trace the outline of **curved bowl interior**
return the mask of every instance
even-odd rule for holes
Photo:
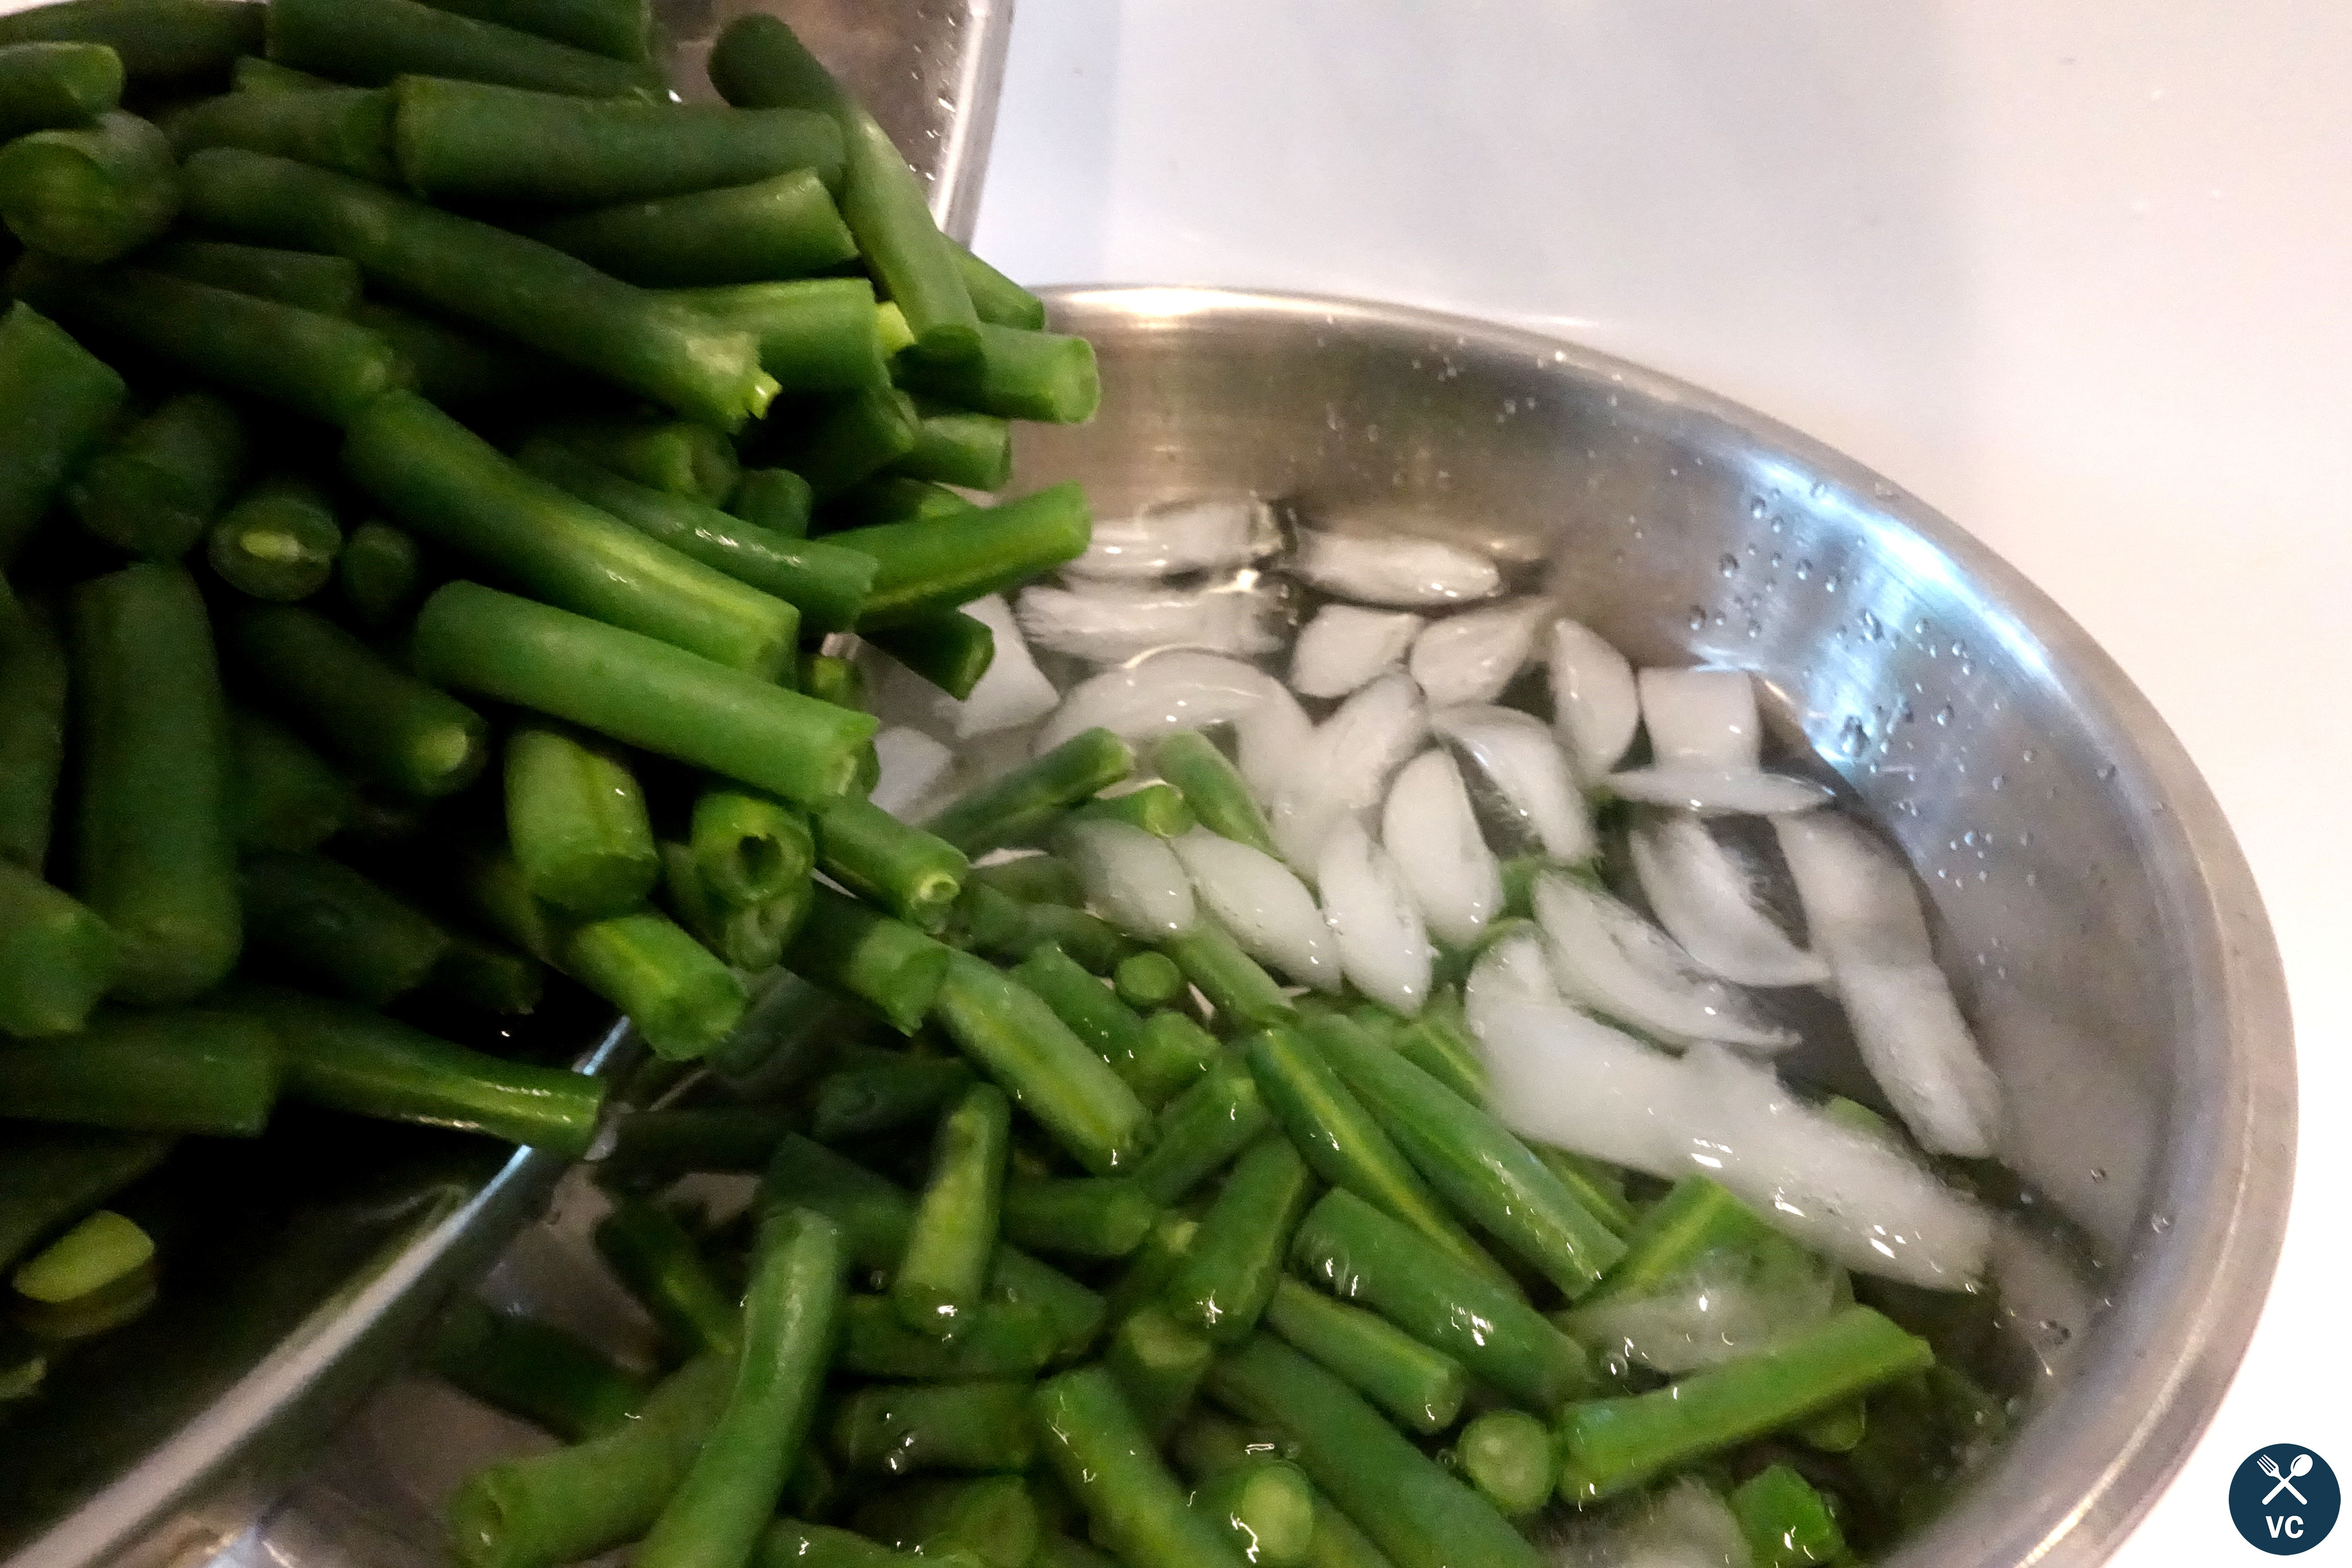
[[[2282,977],[2250,877],[2211,797],[2147,702],[2060,610],[1963,531],[1854,464],[1749,412],[1608,357],[1509,329],[1389,306],[1199,289],[1065,289],[1051,299],[1060,327],[1094,340],[1108,393],[1100,416],[1084,428],[1022,427],[1015,486],[1081,479],[1102,517],[1193,494],[1252,492],[1320,527],[1450,538],[1541,563],[1566,606],[1642,663],[1713,662],[1758,671],[1790,740],[1819,756],[1901,844],[1933,901],[1945,965],[2011,1096],[2007,1158],[2044,1210],[2038,1225],[2007,1227],[1996,1268],[2034,1382],[2024,1426],[1942,1521],[1900,1553],[1903,1564],[2091,1563],[2105,1557],[2176,1468],[2227,1385],[2268,1284],[2286,1209],[2294,1124],[2292,1047]]]

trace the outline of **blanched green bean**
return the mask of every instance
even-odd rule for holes
[[[1186,1412],[1216,1354],[1216,1348],[1197,1325],[1186,1323],[1161,1305],[1147,1304],[1126,1316],[1114,1331],[1103,1362],[1118,1381],[1129,1409],[1146,1431],[1157,1436],[1164,1435]]]
[[[1220,923],[1203,917],[1189,931],[1159,942],[1159,950],[1174,961],[1216,1011],[1219,1030],[1229,1033],[1244,1026],[1264,1026],[1291,1022],[1296,1012],[1277,982],[1240,947]]]
[[[1189,1253],[1171,1284],[1166,1300],[1179,1320],[1201,1330],[1220,1345],[1236,1342],[1253,1332],[1275,1290],[1293,1232],[1315,1194],[1315,1179],[1290,1140],[1278,1133],[1264,1138],[1243,1154],[1203,1216]]]
[[[393,665],[327,618],[299,606],[257,606],[236,616],[227,632],[239,665],[345,760],[379,784],[426,799],[451,794],[470,783],[487,761],[487,724],[471,708]]]
[[[117,109],[100,114],[92,127],[35,131],[0,146],[0,220],[31,248],[77,263],[96,267],[114,260],[163,234],[180,211],[181,191],[170,143],[152,122]]]
[[[1153,748],[1152,760],[1155,769],[1181,794],[1199,822],[1211,830],[1271,856],[1277,855],[1265,817],[1234,766],[1214,744],[1200,732],[1188,731],[1170,735]]]
[[[692,420],[627,416],[565,419],[536,426],[533,438],[549,440],[571,450],[600,468],[646,487],[713,505],[723,501],[737,483],[740,470],[732,443],[723,433]]]
[[[950,963],[950,951],[929,937],[857,901],[819,887],[815,893],[815,907],[784,955],[786,965],[809,981],[865,1003],[902,1033],[910,1034],[928,1017],[942,988]]]
[[[306,978],[370,1006],[382,1007],[421,984],[447,952],[449,937],[437,921],[353,870],[316,854],[267,853],[247,858],[239,871],[247,942],[253,949],[300,972]]]
[[[168,240],[146,251],[142,262],[159,270],[193,280],[277,300],[325,314],[348,315],[360,300],[361,280],[357,266],[344,258],[226,242],[184,238]]]
[[[120,943],[102,920],[84,905],[14,862],[0,860],[0,1035],[27,1037],[69,1034],[85,1026],[94,1008],[120,976]]]
[[[302,853],[316,847],[350,822],[355,806],[352,787],[306,743],[274,721],[244,708],[231,707],[229,722],[233,763],[232,814],[236,840],[242,850]]]
[[[915,447],[893,464],[894,472],[920,479],[991,492],[1002,489],[1010,478],[1012,461],[1011,429],[1006,420],[926,399],[916,400],[920,422]]]
[[[978,353],[951,362],[910,353],[894,362],[893,375],[908,391],[929,395],[960,406],[1003,418],[1066,424],[1085,423],[1097,412],[1102,396],[1094,347],[1086,338],[982,323],[978,327]]]
[[[727,511],[746,522],[785,539],[802,539],[807,535],[814,496],[805,479],[780,467],[744,469],[727,504]]]
[[[1046,325],[1046,312],[1042,300],[950,237],[948,244],[981,321],[1038,331]]]
[[[1805,1568],[1809,1564],[1841,1562],[1848,1557],[1847,1544],[1824,1499],[1796,1470],[1784,1464],[1774,1464],[1742,1483],[1731,1495],[1732,1507],[1748,1547],[1755,1568]]]
[[[807,878],[817,863],[814,839],[805,815],[766,795],[714,785],[696,796],[688,841],[702,880],[716,899],[733,906],[770,901]]]
[[[1266,1568],[1296,1568],[1307,1562],[1317,1524],[1318,1505],[1312,1486],[1302,1471],[1286,1460],[1268,1458],[1253,1460],[1208,1479],[1194,1494],[1192,1506],[1223,1523],[1237,1548],[1253,1563]]]
[[[914,448],[920,423],[910,397],[887,385],[828,396],[772,416],[765,428],[772,436],[763,457],[803,475],[820,501],[842,492],[886,467]]]
[[[646,1202],[628,1199],[618,1204],[595,1225],[593,1237],[596,1251],[614,1275],[646,1310],[683,1358],[706,1352],[732,1356],[739,1348],[742,1325],[736,1303],[723,1291],[683,1226],[668,1212]]]
[[[1079,1163],[1097,1176],[1124,1171],[1141,1156],[1151,1134],[1150,1115],[1107,1064],[1065,1026],[1034,994],[982,961],[952,951],[935,1006],[940,1024],[963,1049]]]
[[[898,523],[845,531],[832,536],[833,542],[864,552],[877,560],[877,571],[858,623],[862,629],[900,625],[1025,581],[1082,554],[1091,535],[1091,518],[1082,489],[1066,483],[959,518],[951,529],[923,523]]]
[[[40,522],[58,489],[105,436],[128,394],[121,377],[31,306],[19,301],[0,317],[0,567],[7,564]]]
[[[1159,1207],[1130,1180],[1124,1178],[1015,1178],[1007,1184],[1003,1198],[1002,1221],[1006,1237],[1022,1247],[1045,1253],[1093,1258],[1121,1258],[1133,1252],[1150,1232],[1160,1215]]]
[[[251,1137],[261,1132],[277,1099],[281,1077],[279,1047],[270,1029],[248,1018],[214,1010],[167,1008],[100,1012],[81,1032],[12,1041],[0,1054],[0,1099],[13,1117],[127,1131]]]
[[[1535,1511],[1549,1500],[1556,1479],[1551,1435],[1544,1424],[1525,1412],[1506,1409],[1485,1412],[1468,1424],[1454,1444],[1458,1466],[1482,1497],[1507,1517],[1517,1518]]]
[[[531,894],[578,918],[619,913],[645,900],[660,871],[642,788],[616,749],[550,725],[529,722],[510,733],[505,750],[504,784],[507,826],[516,862]]]
[[[835,1143],[929,1119],[971,1085],[971,1070],[958,1058],[917,1055],[904,1050],[878,1050],[853,1047],[845,1051],[842,1064],[816,1083],[810,1118],[810,1133],[822,1142]]]
[[[1095,1531],[1132,1568],[1238,1568],[1243,1560],[1217,1523],[1188,1506],[1187,1495],[1157,1456],[1150,1436],[1129,1410],[1114,1379],[1098,1366],[1063,1374],[1040,1386],[1036,1395],[1036,1417],[1046,1453],[1057,1475],[1083,1503]]]
[[[78,1216],[89,1212],[155,1166],[173,1145],[169,1138],[152,1134],[73,1128],[49,1128],[26,1122],[11,1129],[11,1135],[0,1147],[0,1269],[10,1268],[34,1247]]]
[[[811,278],[682,289],[667,296],[707,316],[726,329],[749,333],[758,342],[762,366],[787,393],[845,392],[887,386],[889,367],[877,323],[877,305],[872,285],[863,278]]]
[[[1183,1013],[1167,1009],[1148,1016],[1136,1055],[1122,1074],[1148,1106],[1158,1108],[1198,1081],[1217,1061],[1220,1048],[1215,1039]]]
[[[908,1227],[908,1243],[892,1278],[889,1296],[903,1322],[935,1337],[951,1340],[959,1335],[965,1318],[979,1307],[998,1235],[1000,1205],[1010,1132],[1010,1103],[1002,1090],[986,1083],[971,1087],[941,1119],[936,1136],[929,1180],[919,1199]]]
[[[1349,1384],[1402,1425],[1426,1436],[1450,1428],[1459,1415],[1468,1392],[1468,1376],[1459,1363],[1414,1339],[1375,1314],[1334,1300],[1285,1277],[1278,1280],[1265,1312],[1266,1326],[1297,1349]]]
[[[0,45],[0,140],[39,130],[87,126],[118,105],[126,76],[121,58],[101,44],[63,41],[33,41]]]
[[[990,1301],[964,1315],[966,1320],[957,1337],[948,1342],[907,1327],[887,1297],[852,1295],[844,1304],[840,1369],[862,1376],[961,1383],[1024,1377],[1037,1372],[1054,1359],[1060,1348],[1054,1321],[1034,1304]]]
[[[927,825],[929,831],[974,857],[1030,837],[1074,804],[1129,775],[1135,766],[1135,755],[1126,742],[1108,730],[1091,728],[951,803]]]
[[[694,1059],[705,1055],[728,1036],[745,1015],[750,1000],[741,982],[704,946],[667,917],[647,909],[563,927],[557,937],[557,956],[566,971],[627,1015],[656,1054],[674,1059]]]
[[[13,640],[0,643],[0,860],[37,872],[46,860],[51,837],[58,784],[64,763],[68,674],[65,647],[49,605],[37,601],[25,605]]]
[[[207,560],[222,582],[251,597],[276,602],[293,602],[310,597],[328,582],[343,542],[341,524],[323,493],[307,481],[288,474],[270,477],[251,487],[212,525],[207,544]]]
[[[856,258],[856,245],[816,170],[803,167],[757,181],[603,206],[534,225],[531,236],[632,283],[653,288],[690,288],[749,284],[806,277]]]
[[[994,659],[994,630],[985,622],[959,611],[947,611],[898,626],[868,631],[866,640],[957,700],[968,699]]]
[[[328,87],[291,93],[236,92],[188,104],[172,112],[162,124],[175,154],[182,159],[205,148],[233,148],[289,159],[390,187],[399,181],[393,153],[394,101],[389,89]],[[203,279],[233,288],[240,286],[214,277]]]
[[[1017,1471],[1028,1468],[1034,1459],[1034,1440],[1029,1418],[1032,1385],[1024,1381],[869,1384],[840,1402],[832,1429],[832,1449],[854,1473],[901,1475],[937,1470]]]
[[[1072,821],[1107,820],[1122,823],[1162,838],[1175,838],[1193,829],[1196,821],[1182,795],[1170,784],[1154,781],[1119,793],[1101,795],[1075,808],[1069,816]]]
[[[428,1352],[431,1369],[473,1397],[529,1420],[568,1442],[583,1442],[623,1426],[646,1396],[647,1391],[592,1346],[556,1327],[526,1317],[497,1311],[470,1295],[460,1300],[436,1331]]]
[[[648,64],[616,60],[516,29],[404,0],[272,0],[268,19],[268,57],[274,62],[343,81],[378,87],[404,75],[459,79],[597,99],[652,95],[661,88],[658,73]]]
[[[436,8],[509,27],[625,62],[642,63],[653,61],[656,44],[652,9],[647,0],[432,0]]]
[[[989,1568],[1024,1568],[1035,1557],[1041,1531],[1040,1510],[1022,1477],[1000,1476],[964,1480],[919,1482],[903,1485],[874,1496],[858,1508],[853,1521],[866,1535],[911,1552],[920,1551],[923,1562],[947,1561]]]
[[[1165,1206],[1180,1201],[1203,1179],[1259,1139],[1275,1125],[1247,1066],[1237,1058],[1225,1058],[1173,1101],[1160,1116],[1156,1144],[1132,1174],[1137,1185],[1156,1202]]]

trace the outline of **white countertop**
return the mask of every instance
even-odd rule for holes
[[[2344,1211],[2352,1185],[2334,1138],[2352,1102],[2352,1013],[2342,981],[2352,948],[2352,869],[2337,790],[2352,773],[2352,701],[2336,662],[2352,598],[2352,505],[2327,454],[2352,448],[2352,8],[2296,1],[1770,0],[1486,0],[1438,6],[1309,0],[1022,0],[976,248],[1024,281],[1223,282],[1392,299],[1536,325],[1687,378],[1784,419],[1875,468],[1989,541],[2081,620],[2157,702],[2217,790],[2261,881],[2292,984],[2300,1047],[2303,1125],[2295,1214],[2276,1286],[2233,1392],[2174,1487],[2115,1559],[2118,1568],[2256,1561],[2227,1520],[2228,1476],[2254,1447],[2291,1440],[2352,1465],[2352,1342],[2340,1329]],[[2312,1561],[2342,1556],[2350,1522]]]

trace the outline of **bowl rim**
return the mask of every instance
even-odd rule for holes
[[[1432,309],[1347,297],[1244,288],[1139,283],[1065,285],[1039,290],[1057,328],[1106,313],[1168,331],[1202,315],[1423,334],[1468,351],[1528,360],[1628,398],[1648,399],[1770,448],[1895,522],[1951,561],[2037,645],[2124,774],[2162,807],[2153,867],[2157,888],[2187,945],[2175,1086],[2164,1115],[2166,1149],[2149,1173],[2158,1246],[2142,1233],[2079,1363],[1955,1506],[1885,1561],[1889,1568],[2036,1563],[2046,1568],[2088,1568],[2107,1559],[2161,1494],[2212,1418],[2242,1357],[2275,1270],[2292,1194],[2297,1110],[2294,1035],[2284,973],[2252,874],[2217,801],[2175,734],[2121,668],[2057,603],[1969,531],[1883,476],[1771,416],[1679,379],[1548,332]]]

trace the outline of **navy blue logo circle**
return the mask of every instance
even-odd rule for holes
[[[2341,1499],[2337,1480],[2330,1466],[2313,1450],[2294,1444],[2273,1444],[2247,1456],[2231,1479],[2228,1497],[2231,1518],[2242,1536],[2260,1551],[2283,1556],[2305,1552],[2325,1541],[2337,1521]]]

